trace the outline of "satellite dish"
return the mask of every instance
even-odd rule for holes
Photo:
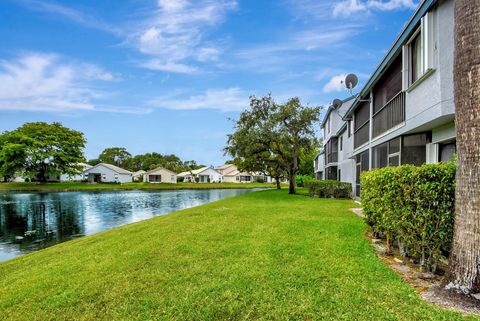
[[[348,88],[346,89],[352,90],[358,83],[358,77],[354,74],[348,74],[345,79],[345,86]]]
[[[342,100],[338,99],[334,99],[332,103],[332,106],[336,109],[342,106],[343,103]]]

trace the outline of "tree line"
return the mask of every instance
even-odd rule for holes
[[[67,128],[60,123],[33,122],[26,123],[14,130],[0,133],[0,176],[5,182],[17,177],[22,177],[31,181],[46,183],[49,177],[57,177],[62,174],[75,175],[84,169],[78,164],[86,161],[83,153],[86,143],[85,137],[82,132]],[[93,166],[101,162],[109,163],[133,171],[143,170],[147,171],[161,166],[176,172],[188,171],[202,167],[193,160],[183,161],[176,155],[163,155],[156,152],[133,156],[124,148],[113,147],[105,149],[97,158],[88,162]]]
[[[155,152],[137,155],[133,156],[126,148],[120,147],[113,147],[104,149],[97,158],[89,160],[87,164],[96,165],[99,163],[109,163],[133,172],[141,170],[147,171],[158,167],[162,167],[177,173],[188,171],[203,167],[205,166],[198,163],[194,160],[183,161],[177,156],[173,154],[165,155]]]

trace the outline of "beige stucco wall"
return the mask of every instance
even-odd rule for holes
[[[150,175],[161,175],[161,183],[177,183],[177,175],[174,173],[165,169],[157,169],[157,170],[144,174],[144,182],[149,182],[148,177]],[[151,182],[154,183],[160,183],[158,182]]]

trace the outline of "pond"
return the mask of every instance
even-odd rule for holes
[[[68,240],[92,234],[119,226],[166,214],[175,211],[251,192],[258,189],[213,189],[209,190],[118,191],[84,192],[53,192],[43,193],[21,192],[0,192],[0,262],[5,260]]]

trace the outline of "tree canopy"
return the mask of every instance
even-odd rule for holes
[[[258,98],[253,95],[250,99],[250,108],[241,113],[239,119],[235,121],[235,132],[229,135],[225,152],[233,157],[240,168],[245,170],[262,172],[278,179],[287,173],[290,184],[289,193],[295,193],[295,177],[299,169],[300,162],[313,152],[318,145],[313,125],[319,118],[321,107],[302,106],[299,98],[295,97],[282,104],[276,104],[271,95]]]
[[[78,163],[84,161],[83,152],[86,142],[83,133],[65,127],[61,124],[56,122],[50,124],[43,122],[35,122],[31,123],[26,123],[20,127],[12,131],[3,132],[0,136],[0,175],[6,179],[19,175],[42,182],[46,182],[49,176],[58,176],[61,174],[75,174],[79,172]]]

